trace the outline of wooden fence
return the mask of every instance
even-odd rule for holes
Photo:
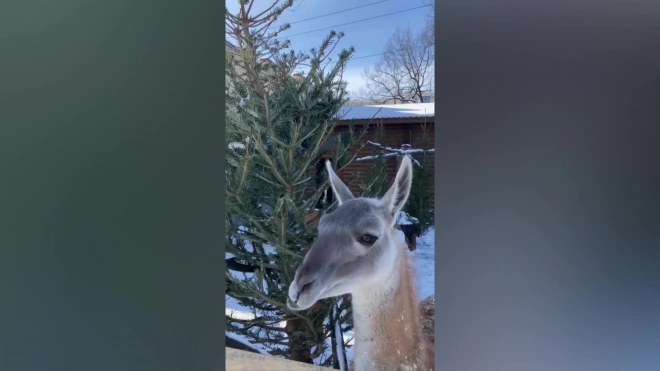
[[[333,369],[274,357],[266,355],[250,352],[230,348],[226,348],[226,370],[229,371],[329,371]]]

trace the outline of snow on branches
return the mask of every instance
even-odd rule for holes
[[[434,149],[430,149],[426,150],[422,149],[414,149],[408,144],[403,144],[400,149],[393,148],[384,146],[378,143],[367,141],[366,144],[380,149],[385,152],[389,152],[380,155],[376,155],[361,157],[354,160],[357,162],[372,161],[378,158],[386,158],[400,156],[411,155],[421,153],[434,153]],[[416,165],[421,167],[420,163],[415,159],[411,157],[412,160]]]

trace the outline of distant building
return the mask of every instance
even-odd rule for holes
[[[434,103],[406,103],[408,104],[386,105],[345,106],[337,114],[338,120],[335,134],[347,130],[349,123],[355,125],[356,130],[368,125],[369,127],[362,141],[376,141],[376,122],[383,125],[385,138],[378,142],[387,147],[400,149],[404,145],[409,145],[413,148],[420,148],[424,133],[432,149],[434,145],[434,128],[435,120]],[[358,193],[364,176],[372,165],[370,161],[360,162],[354,161],[341,171],[338,171],[338,175],[349,187],[354,193]],[[392,157],[387,163],[387,175],[392,180],[397,171],[400,158]],[[333,159],[334,136],[328,140],[323,148],[326,152],[323,159]],[[372,155],[373,148],[366,146],[357,153],[357,158]],[[313,176],[324,170],[323,160],[317,166]],[[429,165],[434,167],[434,156],[430,154]],[[361,174],[355,181],[349,183],[355,173]],[[433,188],[433,182],[427,186]],[[331,189],[327,192],[331,198]],[[356,146],[361,144],[356,142]]]
[[[426,92],[424,93],[423,94],[422,103],[434,103],[435,101],[435,97],[434,92]]]

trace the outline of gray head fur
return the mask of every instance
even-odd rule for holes
[[[332,189],[338,201],[338,207],[334,212],[323,215],[318,224],[318,237],[311,247],[297,271],[288,293],[289,298],[288,307],[293,310],[305,310],[321,299],[357,292],[382,281],[391,274],[397,265],[401,247],[397,242],[394,228],[396,215],[406,203],[411,189],[413,169],[411,160],[408,156],[404,156],[392,186],[381,199],[367,198],[355,198],[347,187],[334,172],[328,161],[326,165]]]

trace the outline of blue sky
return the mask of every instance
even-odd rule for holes
[[[418,9],[316,32],[312,32],[289,38],[293,49],[305,51],[318,46],[331,30],[342,31],[346,34],[335,51],[352,46],[355,47],[354,60],[349,61],[348,68],[344,75],[349,84],[349,91],[359,88],[362,84],[361,74],[364,68],[378,61],[379,56],[363,58],[358,57],[382,53],[385,44],[398,26],[403,27],[409,25],[414,32],[418,32],[422,29],[427,16],[432,12],[430,6]],[[425,1],[419,0],[388,0],[380,3],[341,13],[293,24],[282,36],[292,35],[333,26],[377,16],[423,6]],[[303,0],[294,2],[294,6],[285,12],[280,18],[278,24],[298,21],[348,9],[379,2],[379,0]],[[264,9],[271,4],[273,0],[256,0],[252,11]],[[238,10],[237,0],[226,0],[227,7],[231,13]]]

